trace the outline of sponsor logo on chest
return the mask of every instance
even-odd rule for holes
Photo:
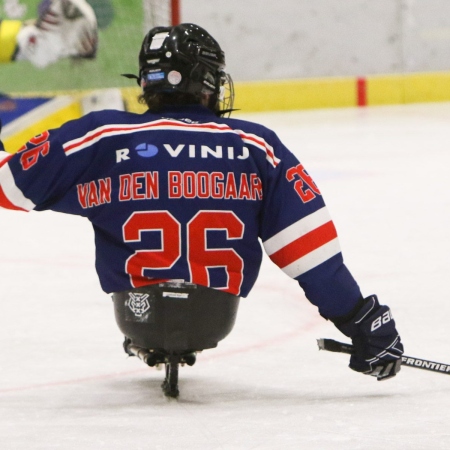
[[[247,147],[243,146],[239,148],[235,148],[234,146],[220,146],[220,145],[212,147],[206,145],[188,144],[180,144],[176,146],[173,146],[169,144],[163,144],[162,147],[171,157],[176,158],[182,154],[187,154],[189,158],[210,158],[236,160],[246,160],[249,156],[249,151]],[[154,157],[160,153],[160,148],[154,145],[145,143],[141,143],[135,147],[134,152],[127,148],[116,150],[116,161],[117,163],[128,160],[135,154],[141,157],[148,158]]]

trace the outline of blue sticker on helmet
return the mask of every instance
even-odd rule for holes
[[[147,76],[147,81],[159,81],[163,79],[164,79],[164,72],[157,72],[153,73],[148,73]]]

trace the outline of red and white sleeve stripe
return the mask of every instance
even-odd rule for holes
[[[29,211],[34,209],[36,205],[31,200],[24,196],[21,190],[16,185],[13,175],[7,162],[11,158],[4,158],[0,163],[0,207],[3,208],[15,210]]]
[[[324,207],[294,223],[267,240],[263,242],[265,250],[274,263],[278,265],[286,274],[293,278],[303,274],[323,263],[341,252],[336,230],[326,207]]]

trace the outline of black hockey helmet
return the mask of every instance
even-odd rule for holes
[[[219,115],[232,111],[234,92],[231,78],[225,71],[225,56],[217,41],[204,29],[194,24],[188,23],[183,23],[179,25],[168,27],[156,27],[150,30],[143,40],[139,56],[139,73],[138,82],[144,92],[157,93],[179,93],[192,94],[198,102],[205,94],[209,94],[212,100],[210,106]]]

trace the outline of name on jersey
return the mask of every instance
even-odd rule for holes
[[[154,171],[150,172],[137,172],[119,175],[115,185],[110,177],[96,180],[77,185],[78,200],[82,208],[86,209],[112,202],[112,191],[117,192],[117,200],[122,202],[127,201],[147,200],[160,198],[161,189],[163,189],[168,199],[205,199],[246,200],[261,200],[263,196],[261,180],[256,173],[246,173],[236,174],[232,172],[219,172],[169,171],[167,175],[167,186],[161,186],[159,172]]]

